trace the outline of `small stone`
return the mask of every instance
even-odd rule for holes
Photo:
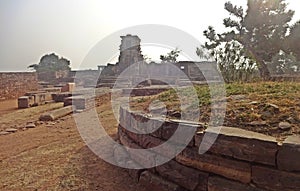
[[[296,120],[292,117],[290,117],[286,120],[291,123],[296,123]]]
[[[287,130],[291,129],[291,124],[287,122],[280,122],[279,124],[279,128],[282,130]]]
[[[37,121],[36,123],[37,125],[41,125],[45,123],[42,121]]]
[[[51,127],[55,125],[57,123],[53,122],[50,122],[46,124],[46,127]]]
[[[263,126],[267,124],[267,122],[265,121],[253,121],[249,123],[250,125],[255,126]]]
[[[6,131],[2,131],[1,130],[0,135],[5,135],[10,134],[10,133]]]
[[[168,114],[170,117],[181,118],[181,112],[177,111],[173,111]]]
[[[279,107],[277,105],[269,103],[267,103],[266,106],[265,110],[266,109],[268,111],[275,113],[279,113],[280,111]]]
[[[269,119],[273,117],[273,114],[272,113],[268,111],[264,111],[263,113],[262,111],[261,118],[264,120]]]
[[[35,128],[37,126],[33,123],[29,123],[24,127],[29,128]]]
[[[246,95],[232,95],[229,97],[233,100],[242,100],[246,98]]]
[[[253,105],[258,105],[260,103],[256,101],[253,101],[248,104]]]
[[[11,133],[15,133],[14,132],[18,131],[18,129],[12,128],[8,128],[4,131]]]

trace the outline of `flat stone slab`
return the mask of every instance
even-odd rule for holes
[[[11,133],[6,131],[2,131],[1,130],[0,135],[6,135]]]
[[[169,90],[170,88],[163,87],[159,88],[155,87],[156,88],[152,87],[154,88],[148,87],[150,88],[124,88],[122,93],[124,94],[122,95],[138,96],[146,96],[155,95],[161,93],[161,92]]]
[[[4,130],[7,132],[12,133],[19,131],[17,130],[19,129],[12,128],[8,128]]]
[[[73,111],[73,106],[65,106],[67,107],[60,108],[46,113],[41,115],[39,119],[39,120],[44,121],[53,121],[59,118],[63,117],[72,113]]]
[[[220,134],[228,136],[234,136],[246,138],[251,139],[255,139],[259,140],[272,142],[276,142],[276,139],[273,137],[269,136],[259,133],[251,131],[248,131],[243,129],[230,127],[221,127]],[[208,128],[210,129],[206,129],[205,132],[212,133],[218,133],[218,131],[212,128]]]
[[[277,159],[278,168],[282,170],[291,171],[300,171],[300,135],[294,135],[289,137],[288,137],[279,148]]]
[[[197,150],[193,149],[186,148],[183,152],[176,156],[176,161],[184,165],[198,169],[202,171],[208,172],[220,175],[233,180],[236,180],[243,183],[250,183],[251,181],[251,167],[249,163],[238,161],[227,159],[220,156],[217,156],[209,154],[198,154]]]
[[[29,123],[24,127],[27,128],[35,128],[37,126],[33,123]]]
[[[209,148],[209,151],[218,154],[229,156],[237,159],[264,164],[275,166],[276,164],[276,154],[278,150],[277,140],[273,137],[254,132],[243,130],[243,129],[227,127],[222,127],[220,130],[211,128],[206,130],[203,132],[198,132],[195,138],[195,145],[199,148],[201,143],[201,146]],[[217,136],[216,140],[213,138]]]

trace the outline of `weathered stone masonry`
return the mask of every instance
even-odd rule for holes
[[[178,190],[187,191],[283,191],[291,191],[300,190],[300,137],[294,136],[288,137],[283,144],[277,142],[275,138],[257,133],[243,130],[237,128],[223,127],[212,147],[203,155],[198,154],[199,146],[205,134],[216,134],[211,130],[204,130],[199,124],[185,123],[186,128],[197,128],[197,132],[188,146],[178,155],[166,164],[149,169],[139,170],[129,170],[129,174],[138,182],[145,185],[149,190],[172,191]],[[178,121],[163,121],[157,118],[150,118],[146,115],[130,111],[121,107],[120,110],[120,123],[118,131],[119,139],[120,143],[130,148],[141,148],[139,149],[151,148],[160,145],[170,138],[178,127]],[[147,128],[154,128],[158,124],[162,124],[159,129],[149,134],[136,134],[128,130],[128,127],[134,130],[146,126],[142,124],[147,121]],[[124,162],[124,155],[121,159],[118,151],[114,150],[116,162]],[[159,155],[168,155],[173,153],[176,148],[171,147]],[[128,158],[137,158],[136,153],[131,153],[124,150]],[[158,152],[153,154],[157,156]]]
[[[18,98],[18,97],[23,95],[27,92],[32,91],[34,91],[38,89],[38,85],[37,76],[35,72],[3,72],[5,73],[0,73],[0,101],[2,100]]]

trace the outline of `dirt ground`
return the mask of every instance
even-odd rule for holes
[[[130,178],[125,170],[111,165],[105,162],[89,150],[89,148],[85,145],[78,132],[72,114],[54,122],[42,123],[38,123],[36,128],[24,130],[20,127],[28,121],[36,121],[41,113],[62,106],[58,104],[49,104],[42,106],[21,110],[16,110],[9,104],[4,105],[0,103],[0,120],[1,128],[15,126],[16,121],[18,125],[18,132],[7,135],[0,136],[0,190],[8,191],[13,190],[86,190],[117,191],[125,190],[138,191],[145,190]],[[100,99],[97,108],[101,122],[110,125],[105,125],[107,132],[113,137],[115,136],[117,123],[113,116],[108,95]]]
[[[17,110],[17,100],[13,99],[12,100],[8,100],[2,101],[0,103],[1,104],[0,109],[0,115],[2,114],[9,113],[7,112]]]

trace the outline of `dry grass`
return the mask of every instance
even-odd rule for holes
[[[284,82],[262,82],[258,83],[246,83],[242,84],[238,83],[228,84],[225,85],[226,91],[226,97],[227,105],[224,125],[242,128],[249,130],[258,132],[277,137],[279,139],[280,139],[292,134],[300,134],[300,83]],[[211,104],[212,103],[209,86],[195,86],[194,89],[189,87],[190,88],[179,89],[177,92],[173,89],[151,97],[143,97],[132,99],[131,105],[132,109],[141,110],[149,113],[149,105],[155,100],[163,101],[169,111],[181,111],[180,104],[184,105],[188,103],[198,107],[200,111],[200,122],[207,122],[210,120]],[[292,128],[285,131],[278,129],[278,123],[283,121],[290,121]],[[270,115],[266,117],[266,113],[268,104],[276,104],[280,109],[280,111],[276,113],[269,111]],[[266,125],[250,125],[252,121],[266,122]],[[197,99],[190,97],[195,89],[197,95]],[[192,113],[195,108],[184,108]],[[179,102],[179,94],[181,98]]]

